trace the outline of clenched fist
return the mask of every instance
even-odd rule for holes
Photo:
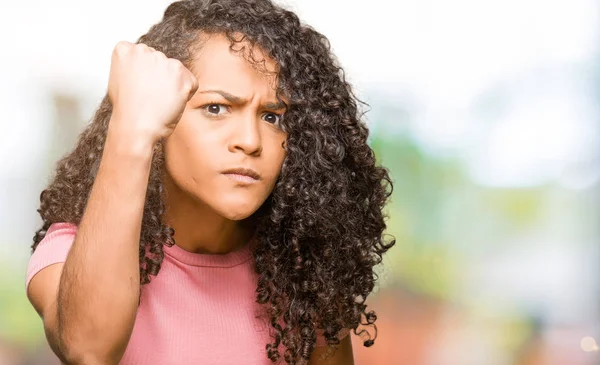
[[[150,138],[152,143],[171,134],[181,117],[187,102],[194,94],[198,87],[197,78],[179,60],[168,58],[165,54],[143,44],[135,44],[127,42],[119,42],[115,47],[112,55],[108,87],[108,94],[113,106],[113,117],[111,121],[111,128],[115,128],[121,133],[128,134],[128,138]]]

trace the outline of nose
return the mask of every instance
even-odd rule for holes
[[[255,117],[249,115],[238,120],[234,123],[232,123],[233,130],[232,130],[228,148],[230,152],[240,151],[248,155],[257,156],[261,154],[262,150],[262,142],[260,133],[259,124]]]

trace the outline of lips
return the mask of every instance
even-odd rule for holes
[[[260,174],[259,174],[255,171],[249,168],[232,168],[234,169],[229,169],[222,172],[222,173],[227,175],[231,175],[231,177],[237,177],[244,180],[245,181],[251,181],[248,179],[256,180],[260,180],[261,178]]]

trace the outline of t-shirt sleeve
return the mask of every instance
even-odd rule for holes
[[[46,267],[58,263],[65,262],[69,251],[74,241],[77,229],[75,225],[70,223],[54,223],[49,228],[45,236],[40,242],[31,256],[28,262],[26,274],[26,289],[27,291],[31,280],[36,274]]]
[[[317,339],[316,346],[326,346],[327,342],[324,336],[324,330],[320,329],[316,329],[317,335]],[[344,338],[349,334],[350,330],[351,329],[343,328],[338,334],[337,338],[341,340]]]

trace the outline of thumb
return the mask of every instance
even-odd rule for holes
[[[198,81],[194,74],[190,72],[190,78],[192,82],[192,87],[191,85],[190,91],[188,97],[188,101],[194,96],[197,91],[199,87]]]

